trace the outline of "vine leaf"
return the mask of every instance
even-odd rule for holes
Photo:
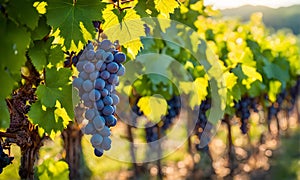
[[[146,116],[147,116],[149,120],[156,121],[160,121],[161,117],[167,113],[167,109],[168,107],[167,103],[165,99],[154,95],[155,96],[147,96],[140,98],[140,99],[137,105],[138,105],[145,115]]]
[[[50,69],[46,69],[46,75],[45,84],[38,86],[36,94],[38,95],[38,98],[42,104],[47,107],[52,108],[56,106],[56,101],[58,101],[61,105],[63,109],[64,107],[69,117],[72,118],[74,117],[73,107],[72,100],[72,85],[70,85],[70,81],[69,78],[71,75],[71,70],[62,68],[57,71],[55,67]]]
[[[155,6],[155,7],[164,17],[169,18],[169,14],[172,13],[174,13],[175,8],[179,7],[179,5],[177,1],[175,0],[154,0]]]
[[[60,36],[64,37],[64,43],[67,49],[69,49],[71,45],[72,39],[77,45],[80,41],[86,43],[84,37],[82,28],[79,26],[81,22],[88,32],[95,35],[95,29],[91,21],[102,21],[101,16],[102,17],[101,13],[107,4],[97,0],[79,0],[74,3],[70,0],[49,0],[46,14],[49,25],[53,26],[54,33],[59,27],[60,32]]]
[[[69,171],[68,164],[64,161],[56,161],[51,158],[47,158],[49,159],[44,160],[42,164],[37,167],[37,174],[39,179],[68,179],[69,177]]]
[[[0,14],[0,25],[1,23],[0,34],[1,44],[0,49],[0,53],[2,57],[6,57],[0,62],[0,84],[5,85],[5,88],[1,88],[0,95],[0,100],[4,100],[12,91],[14,86],[17,84],[16,79],[21,77],[21,66],[25,64],[26,58],[25,53],[26,55],[26,50],[30,42],[30,34],[22,27],[18,27],[15,23],[11,21],[6,19]]]
[[[28,115],[33,124],[38,124],[39,126],[40,127],[44,129],[46,133],[51,134],[52,131],[57,132],[63,130],[64,126],[63,125],[63,119],[61,118],[57,118],[56,119],[54,111],[57,109],[55,107],[49,108],[51,107],[48,107],[45,109],[44,110],[40,101],[36,101],[31,107],[29,112]]]
[[[17,0],[10,0],[9,3],[8,7],[7,5],[7,10],[9,17],[10,17],[19,23],[23,25],[24,25],[28,26],[31,30],[35,29],[38,25],[39,18],[39,14],[37,10],[33,6],[33,1],[31,0],[21,0],[23,1]]]
[[[140,49],[144,47],[140,40],[140,37],[145,36],[144,23],[134,9],[127,9],[125,13],[120,12],[113,10],[113,6],[108,6],[108,7],[103,13],[103,17],[105,20],[104,25],[103,23],[104,34],[106,34],[109,40],[113,42],[117,40],[118,40],[119,44],[122,45],[127,48],[129,53],[134,57],[136,56]],[[124,16],[123,17],[120,23],[120,20],[119,15],[120,15]]]

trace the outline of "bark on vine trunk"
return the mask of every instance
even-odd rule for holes
[[[82,133],[79,126],[75,123],[70,123],[64,131],[63,130],[62,136],[64,144],[63,145],[66,155],[65,159],[69,166],[69,170],[70,172],[69,176],[71,180],[77,180],[84,179],[84,162],[82,159],[82,146],[81,142],[83,134]]]

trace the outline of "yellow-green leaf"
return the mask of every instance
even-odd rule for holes
[[[155,7],[164,17],[169,18],[169,14],[172,13],[174,13],[174,9],[178,7],[179,7],[179,5],[177,1],[175,0],[154,0],[155,6]]]
[[[138,106],[148,119],[153,121],[158,122],[160,121],[162,116],[166,114],[168,105],[165,99],[155,95],[153,96],[147,96],[140,98],[140,99],[137,105],[139,105]]]

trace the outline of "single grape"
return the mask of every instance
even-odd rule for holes
[[[103,54],[103,58],[106,63],[112,62],[114,59],[114,57],[112,53],[111,52],[107,52]]]
[[[89,74],[89,78],[91,81],[95,81],[98,77],[99,76],[99,72],[97,71],[95,71]]]
[[[100,146],[101,148],[107,151],[107,150],[111,149],[111,142],[112,142],[110,138],[106,137],[104,137],[102,142]]]
[[[83,70],[83,67],[86,62],[87,64],[87,61],[79,61],[76,65],[77,70],[80,72],[84,71]]]
[[[103,149],[102,151],[95,148],[94,147],[94,152],[95,156],[100,157],[103,155]]]
[[[100,133],[103,137],[107,137],[111,135],[111,133],[110,129],[106,126],[105,125],[101,131],[99,131],[99,135]]]
[[[106,105],[112,105],[113,103],[113,99],[109,96],[107,96],[103,98],[103,103]]]
[[[86,101],[84,101],[84,105],[87,107],[92,108],[94,107],[94,103],[92,101],[88,100]]]
[[[103,114],[107,116],[112,114],[114,112],[114,108],[112,106],[108,105],[104,106],[104,107],[102,111]]]
[[[115,61],[118,63],[122,63],[126,61],[126,55],[124,53],[120,52],[119,52],[115,54],[114,57]]]
[[[105,53],[105,51],[101,49],[100,49],[96,51],[95,56],[97,60],[103,60],[103,53]]]
[[[107,70],[111,73],[116,73],[118,71],[119,67],[119,65],[115,62],[111,62],[107,64]]]
[[[104,89],[100,91],[102,97],[104,97],[108,95],[109,93],[109,91],[108,90],[104,88]]]
[[[100,62],[99,60],[96,64],[96,68],[99,72],[100,71],[103,64],[106,64],[104,62],[100,60]]]
[[[103,63],[100,69],[100,73],[101,72],[106,70],[106,65],[107,67],[106,63]]]
[[[85,113],[85,118],[88,120],[93,120],[94,116],[95,118],[96,113],[94,109],[88,109]]]
[[[93,135],[90,141],[91,141],[91,143],[94,147],[100,145],[102,142],[103,141],[103,137],[99,134],[93,134]]]
[[[93,134],[97,131],[96,130],[92,122],[90,122],[85,126],[84,131],[84,133],[87,134]]]
[[[89,94],[87,93],[83,93],[83,95],[81,97],[82,100],[85,101],[90,101],[89,98]]]
[[[111,74],[107,81],[111,84],[116,84],[119,80],[117,75],[115,74]],[[109,91],[111,90],[109,89],[108,89]]]
[[[105,125],[105,119],[101,116],[100,115],[96,116],[93,120],[93,122],[95,129],[99,131],[102,130],[102,129]]]
[[[109,125],[110,124],[111,124],[115,121],[115,117],[112,115],[107,115],[109,116],[104,116],[105,122],[105,123]]]
[[[96,100],[96,104],[97,108],[99,111],[103,109],[104,108],[104,104],[102,100],[101,99],[97,101]]]
[[[86,53],[86,58],[91,61],[92,60],[94,59],[95,55],[95,54],[94,50],[88,50]]]
[[[89,62],[85,64],[84,64],[83,68],[86,73],[93,73],[91,72],[95,71],[95,65],[93,63]]]
[[[103,79],[99,78],[97,78],[95,82],[95,88],[99,90],[102,90],[105,86],[105,81]]]
[[[118,104],[120,100],[118,96],[119,95],[117,95],[113,93],[111,93],[111,97],[113,101],[113,105],[117,105]]]
[[[92,101],[97,101],[101,98],[101,94],[100,93],[97,89],[95,89],[91,90],[91,92],[89,94],[89,99]]]
[[[110,73],[109,72],[105,70],[106,71],[102,71],[100,74],[100,77],[105,80],[106,80],[110,77]]]
[[[83,79],[79,77],[80,78],[75,78],[73,81],[73,86],[77,88],[78,90],[82,87],[83,81]]]
[[[83,79],[84,80],[88,79],[89,78],[89,74],[83,71],[79,73],[79,77]]]
[[[93,82],[92,84],[91,80],[85,80],[82,85],[83,89],[87,92],[90,92],[93,88]]]
[[[117,72],[118,77],[119,76],[123,76],[125,73],[125,67],[121,64],[120,63],[119,70]]]
[[[105,39],[104,41],[103,39],[102,43],[101,41],[99,47],[104,50],[106,51],[110,49],[112,45],[111,41]]]
[[[106,90],[107,88],[108,92],[112,92],[115,88],[114,85],[110,84],[106,84],[105,87]]]

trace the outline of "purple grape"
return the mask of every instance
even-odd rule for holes
[[[107,81],[111,84],[116,84],[119,80],[117,75],[115,74],[111,74]],[[109,88],[108,90],[110,90]]]
[[[112,106],[108,105],[104,106],[104,107],[102,111],[103,115],[107,115],[106,116],[110,115],[114,112],[114,108]]]
[[[110,73],[109,72],[105,70],[106,71],[102,71],[100,74],[100,77],[105,80],[106,80],[110,77]]]
[[[119,95],[117,95],[113,93],[111,93],[111,97],[113,101],[113,105],[117,105],[118,104],[120,100],[118,96]]]
[[[106,51],[110,49],[112,45],[111,41],[110,41],[106,39],[102,41],[99,46],[100,48]]]
[[[111,84],[106,84],[105,87],[106,90],[107,88],[108,92],[112,92],[114,90],[114,86]]]
[[[91,143],[95,148],[95,146],[99,146],[102,142],[103,141],[103,137],[99,134],[93,134],[93,135],[90,141],[91,141]]]
[[[83,79],[84,80],[88,79],[89,78],[89,74],[87,74],[87,73],[83,71],[79,73],[79,77]]]
[[[87,92],[90,92],[93,88],[93,82],[92,84],[91,80],[85,80],[82,85],[83,89]]]
[[[94,116],[95,118],[96,113],[94,109],[88,109],[85,113],[85,118],[88,120],[93,120]]]
[[[114,56],[111,52],[107,52],[103,54],[104,61],[107,63],[112,62],[114,60]]]
[[[90,73],[89,78],[92,82],[93,81],[97,79],[99,75],[99,72],[97,71],[93,71],[95,72]]]
[[[95,89],[93,89],[89,94],[89,99],[92,101],[98,101],[101,97],[101,95],[99,91]]]
[[[101,66],[102,68],[103,64],[106,64],[102,61],[98,61],[96,64],[96,69],[99,71],[101,71]]]
[[[100,146],[101,148],[107,151],[108,150],[111,148],[111,142],[112,142],[110,138],[106,137],[104,137],[102,142]]]
[[[95,88],[99,90],[102,90],[105,86],[105,81],[103,79],[99,78],[97,80],[96,78],[95,84]]]
[[[95,55],[95,54],[94,50],[90,49],[92,50],[88,50],[86,53],[86,58],[91,61],[92,60],[94,59]]]
[[[93,73],[91,72],[95,71],[95,65],[93,63],[89,62],[85,64],[84,64],[83,68],[86,73]]]
[[[109,64],[108,62],[106,69],[107,67],[107,70],[111,73],[116,73],[118,71],[119,67],[119,65],[115,62],[110,62]]]
[[[102,97],[104,97],[108,95],[109,93],[109,91],[108,90],[104,88],[104,89],[100,91]]]
[[[114,57],[115,61],[118,63],[122,63],[126,61],[126,55],[124,53],[120,52],[119,52],[115,54]]]
[[[96,128],[95,130],[93,123],[92,125],[92,121],[90,122],[85,126],[84,131],[85,134],[94,134],[96,132]]]
[[[82,86],[83,82],[84,82],[82,78],[78,77],[80,78],[75,78],[73,82],[73,86],[77,88],[79,90]]]
[[[106,70],[106,63],[103,63],[100,69],[100,73],[101,72]]]
[[[102,129],[105,125],[105,119],[101,116],[97,115],[99,116],[96,116],[93,120],[93,122],[95,129],[99,131],[102,130]]]
[[[99,134],[100,134],[104,137],[110,136],[111,134],[110,130],[107,126],[103,126],[105,127],[100,131],[99,130]]]
[[[109,96],[107,96],[103,98],[103,103],[106,105],[112,105],[113,103],[113,99]]]
[[[97,108],[99,111],[103,109],[104,108],[104,104],[102,100],[101,99],[97,101],[96,100],[96,104]]]
[[[118,77],[119,76],[123,76],[125,73],[125,67],[121,64],[120,63],[119,70],[117,72]]]
[[[95,156],[100,157],[103,155],[103,150],[101,151],[95,148],[94,151]]]
[[[101,49],[100,49],[96,51],[95,56],[97,60],[103,60],[103,53],[105,53],[105,51]]]

